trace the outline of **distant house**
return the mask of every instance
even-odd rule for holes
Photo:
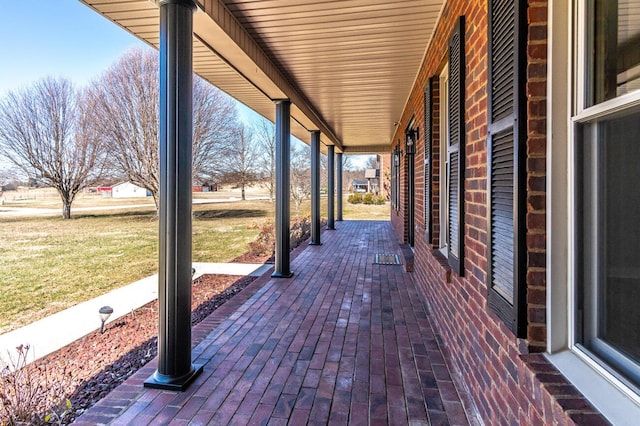
[[[379,167],[374,169],[365,169],[365,178],[368,184],[367,192],[372,192],[378,195],[380,188],[380,171]]]
[[[111,196],[114,198],[126,198],[143,197],[152,196],[151,191],[136,185],[130,182],[125,182],[114,185],[111,189]]]
[[[359,193],[367,192],[368,188],[368,184],[367,180],[362,180],[356,179],[352,181],[352,184],[353,192],[361,192]]]
[[[200,185],[193,185],[192,188],[192,192],[213,192],[218,191],[218,184],[216,183],[204,183]]]
[[[96,188],[96,192],[104,197],[111,197],[112,195],[112,186],[99,186]]]

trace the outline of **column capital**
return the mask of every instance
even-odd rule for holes
[[[190,7],[194,10],[197,6],[195,0],[158,0],[158,6],[161,6],[169,4],[175,4]]]

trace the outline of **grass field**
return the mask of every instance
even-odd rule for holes
[[[64,221],[55,217],[40,217],[0,220],[0,333],[5,332],[157,272],[157,222],[155,208],[132,210],[106,211],[93,214],[76,214],[73,219]],[[273,216],[273,206],[268,202],[247,202],[200,205],[194,206],[193,232],[193,261],[226,262],[245,252],[249,241],[255,238],[258,231],[253,225]]]
[[[63,220],[50,216],[0,219],[0,334],[19,327],[157,272],[157,222],[155,209],[151,207],[97,212],[90,214],[72,212],[72,220]],[[274,205],[267,201],[247,201],[243,202],[193,205],[193,262],[227,262],[245,252],[249,241],[253,240],[259,232],[257,225],[274,218]],[[350,205],[345,201],[343,205],[344,219],[364,219],[387,220],[389,216],[389,205],[378,206]],[[301,215],[309,215],[309,202],[302,205]],[[321,210],[326,216],[326,198]]]

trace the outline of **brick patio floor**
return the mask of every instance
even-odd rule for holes
[[[400,254],[398,243],[388,221],[346,221],[337,223],[337,230],[323,232],[323,246],[306,246],[292,261],[293,278],[271,280],[267,274],[194,328],[193,362],[205,364],[204,371],[184,393],[142,388],[142,382],[155,371],[155,362],[150,363],[79,418],[76,424],[215,424],[262,424],[277,425],[332,424],[463,425],[469,422],[457,391],[431,325],[424,300],[401,265],[373,265],[374,254]]]

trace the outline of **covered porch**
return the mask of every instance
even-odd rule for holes
[[[270,271],[193,329],[193,362],[204,365],[203,373],[183,392],[144,388],[143,383],[156,368],[156,362],[151,362],[77,420],[77,424],[355,424],[476,424],[469,412],[468,395],[456,383],[431,320],[428,305],[409,274],[399,265],[373,263],[375,254],[400,255],[400,249],[390,223],[385,221],[346,221],[338,223],[336,231],[324,231],[323,244],[300,247],[294,253],[291,265],[294,276],[288,279],[270,278]]]

